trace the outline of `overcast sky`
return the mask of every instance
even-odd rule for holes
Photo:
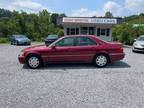
[[[114,16],[126,16],[136,14],[138,14],[142,12],[144,13],[144,0],[0,0],[0,8],[3,8],[11,10],[16,10],[20,11],[21,10],[29,12],[33,12],[37,13],[39,11],[46,9],[51,12],[61,13],[65,13],[68,16],[81,16],[85,17],[98,16],[103,16],[106,11],[108,11],[112,12]]]

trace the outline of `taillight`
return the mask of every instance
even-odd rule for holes
[[[119,48],[118,52],[121,53],[123,53],[123,48],[121,48],[123,47]]]

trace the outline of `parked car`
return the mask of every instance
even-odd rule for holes
[[[46,63],[63,63],[61,62],[67,63],[71,62],[73,63],[77,62],[84,63],[92,63],[96,65],[94,66],[101,67],[105,67],[108,63],[118,61],[124,58],[125,55],[123,51],[123,46],[121,43],[113,42],[106,42],[100,39],[95,36],[89,35],[76,35],[74,36],[66,36],[62,37],[53,43],[48,46],[44,45],[30,47],[25,49],[19,54],[18,58],[20,63],[23,64],[27,64],[29,68],[35,69],[40,67]]]
[[[60,37],[57,35],[48,35],[46,39],[44,39],[46,45],[48,45],[52,43],[58,39]]]
[[[132,51],[135,52],[144,52],[144,35],[141,36],[136,39],[135,40],[134,44],[133,45]]]
[[[12,35],[10,39],[11,43],[11,45],[31,45],[31,41],[27,36],[23,35]]]

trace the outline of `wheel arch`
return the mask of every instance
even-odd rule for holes
[[[41,56],[38,52],[28,52],[30,53],[26,54],[25,64],[27,62],[28,58],[32,56],[36,56],[40,58],[42,63],[43,63],[43,60]]]

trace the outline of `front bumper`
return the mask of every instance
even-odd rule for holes
[[[27,41],[23,42],[22,41],[17,43],[20,45],[30,45],[32,43],[30,42],[25,42]]]
[[[20,55],[18,55],[18,59],[21,64],[25,64],[25,57]]]
[[[139,48],[133,47],[133,49],[131,50],[139,52],[144,52],[144,48]]]

